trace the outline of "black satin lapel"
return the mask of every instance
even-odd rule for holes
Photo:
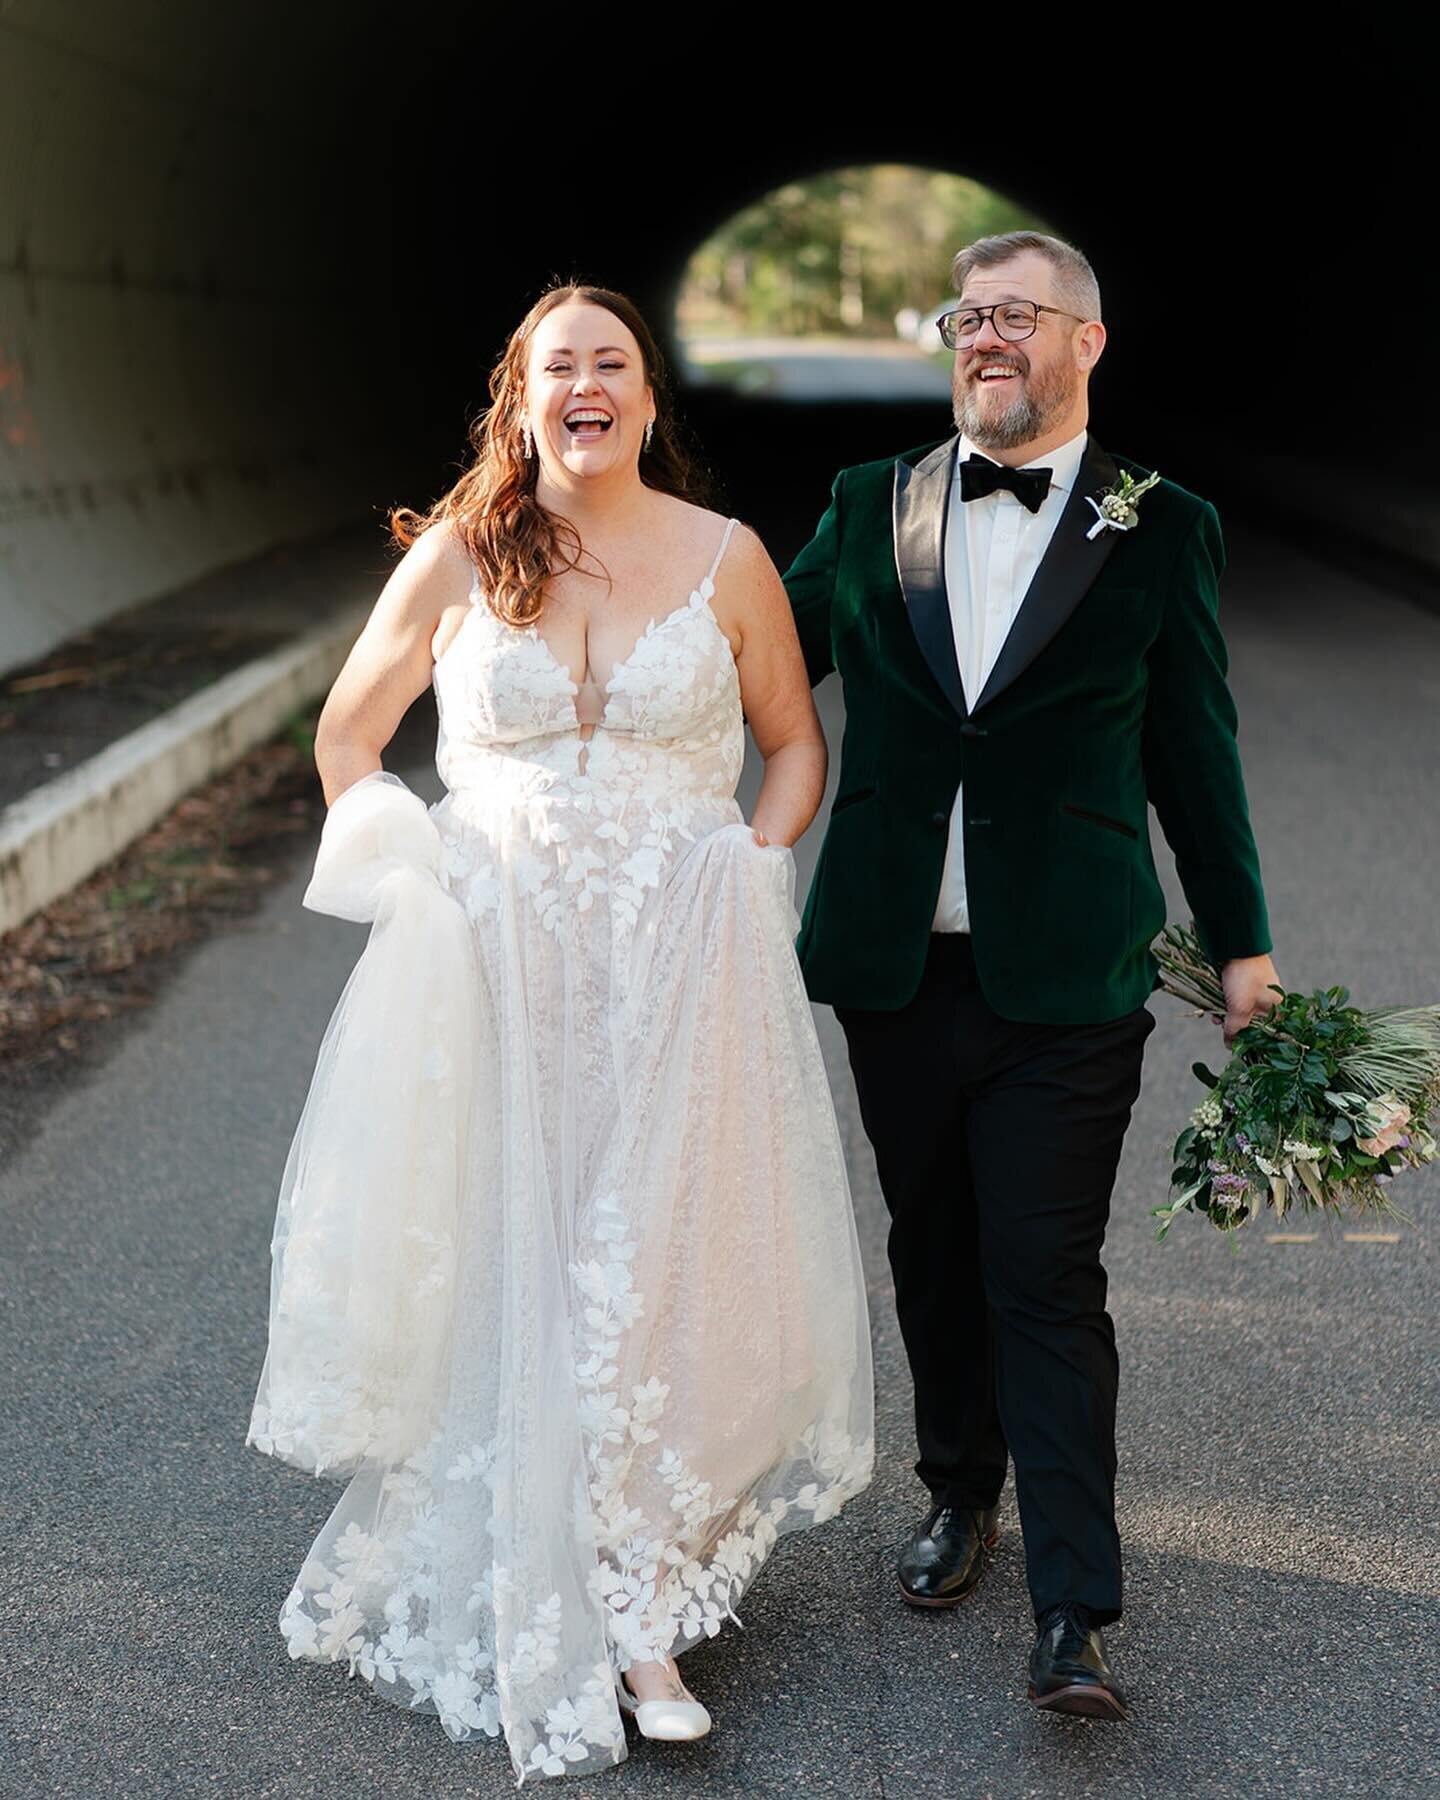
[[[893,529],[896,567],[907,611],[917,642],[936,680],[957,711],[964,715],[966,708],[956,653],[945,575],[944,545],[956,441],[953,437],[912,466],[898,460],[895,466]]]
[[[1087,592],[1111,552],[1118,533],[1106,528],[1093,539],[1086,536],[1097,517],[1086,496],[1096,495],[1116,479],[1118,468],[1092,436],[1054,533],[1012,625],[1007,639],[976,704],[976,712],[1019,676],[1054,637]]]

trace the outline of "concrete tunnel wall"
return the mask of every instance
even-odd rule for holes
[[[296,7],[284,22],[274,9],[210,8],[198,33],[192,9],[151,0],[104,6],[21,0],[0,15],[0,657],[11,668],[112,612],[289,537],[311,534],[361,510],[394,448],[382,413],[392,382],[357,380],[367,363],[363,325],[376,323],[401,267],[365,246],[365,161],[352,129],[364,82],[322,82],[328,9]],[[357,250],[366,260],[364,309],[353,302]]]
[[[875,58],[858,89],[853,58],[775,52],[747,63],[742,95],[731,63],[640,77],[591,64],[567,31],[504,40],[475,8],[418,0],[403,11],[374,0],[179,6],[160,0],[0,0],[0,668],[13,667],[112,612],[274,544],[440,492],[464,453],[464,424],[504,335],[550,275],[575,273],[632,291],[663,336],[687,254],[718,221],[778,183],[826,168],[885,159],[955,169],[1009,192],[1082,242],[1101,272],[1112,339],[1095,395],[1106,441],[1232,506],[1440,571],[1432,427],[1437,353],[1423,313],[1399,340],[1370,314],[1333,310],[1335,287],[1415,293],[1416,255],[1396,254],[1429,210],[1419,119],[1396,85],[1365,98],[1343,72],[1288,90],[1274,71],[1172,93],[1121,61],[1057,66],[1053,104],[1041,70],[1026,70],[1039,105],[955,99],[956,73],[909,45],[899,82]],[[767,416],[702,393],[686,409],[738,499],[793,480],[821,505],[833,467],[943,433],[945,420]],[[571,139],[564,104],[573,92],[626,119],[592,151]],[[1397,360],[1390,380],[1359,380],[1356,359],[1378,351]],[[1235,309],[1245,295],[1276,296],[1261,318]]]

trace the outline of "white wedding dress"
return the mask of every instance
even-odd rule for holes
[[[312,1472],[350,1478],[279,1615],[291,1657],[342,1663],[389,1700],[435,1714],[453,1740],[503,1733],[520,1779],[599,1769],[626,1755],[614,1672],[717,1633],[780,1534],[826,1520],[871,1477],[872,1385],[863,1278],[833,1104],[796,958],[793,855],[756,844],[734,797],[745,745],[736,665],[709,602],[732,520],[710,572],[684,603],[650,625],[599,695],[579,689],[536,630],[506,627],[479,595],[434,670],[445,797],[430,810],[391,774],[365,776],[331,807],[306,905],[375,924],[329,1028],[283,1179],[274,1237],[269,1349],[246,1442]]]

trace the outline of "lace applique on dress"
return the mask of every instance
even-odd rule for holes
[[[779,1536],[828,1518],[871,1477],[871,1374],[864,1287],[835,1112],[795,954],[794,857],[756,844],[735,799],[745,742],[735,658],[709,604],[732,521],[709,573],[686,601],[651,624],[601,690],[574,683],[537,632],[508,628],[480,601],[435,668],[445,798],[428,813],[424,859],[462,931],[468,973],[411,984],[415,1063],[434,1059],[427,1128],[442,1152],[420,1181],[364,1192],[387,1135],[415,1116],[408,1072],[390,1057],[407,996],[357,983],[362,1011],[339,1012],[313,1088],[354,1079],[355,1105],[307,1137],[288,1189],[293,1313],[317,1282],[346,1327],[262,1381],[250,1440],[271,1453],[352,1477],[287,1597],[279,1622],[292,1656],[343,1663],[387,1699],[435,1714],[452,1739],[503,1734],[521,1780],[602,1768],[626,1753],[613,1676],[635,1660],[672,1654],[721,1629]],[[373,1202],[402,1235],[408,1219],[450,1234],[395,1267],[346,1235],[344,1206]],[[381,870],[371,885],[379,934],[422,918]],[[323,1218],[305,1211],[315,1171],[336,1165],[343,1136],[345,1181]],[[461,991],[468,1025],[462,1077],[444,1085]],[[404,1391],[415,1442],[393,1429],[396,1359],[415,1377]],[[371,966],[423,969],[432,938],[421,929],[399,959]]]

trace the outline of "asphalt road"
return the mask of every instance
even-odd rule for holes
[[[1144,1087],[1117,1186],[1108,1256],[1122,1356],[1121,1507],[1130,1607],[1109,1641],[1136,1708],[1126,1728],[1036,1716],[1022,1696],[1029,1627],[1013,1502],[990,1578],[958,1613],[915,1615],[895,1596],[892,1556],[922,1504],[910,1467],[909,1395],[883,1258],[882,1210],[833,1019],[818,1015],[846,1137],[871,1280],[882,1442],[877,1481],[832,1524],[782,1544],[742,1606],[743,1625],[694,1650],[685,1668],[718,1722],[700,1746],[635,1745],[621,1770],[566,1786],[572,1796],[884,1796],[886,1800],[1151,1800],[1163,1796],[1420,1796],[1440,1789],[1440,1542],[1437,1538],[1436,1173],[1406,1183],[1418,1226],[1393,1243],[1250,1241],[1236,1257],[1197,1220],[1157,1246],[1146,1210],[1162,1197],[1168,1142],[1198,1096],[1188,1065],[1219,1050],[1218,1032],[1158,995]],[[248,1451],[242,1443],[263,1349],[274,1194],[319,1039],[363,934],[300,909],[307,870],[299,865],[256,917],[196,950],[104,1062],[60,1093],[0,1181],[5,1270],[0,1309],[4,1492],[0,1792],[6,1795],[500,1797],[514,1788],[501,1747],[451,1745],[433,1718],[400,1713],[336,1668],[289,1662],[274,1617],[338,1490]],[[1283,974],[1292,985],[1344,979],[1365,1004],[1440,998],[1439,619],[1276,543],[1236,539],[1226,601],[1244,749]],[[820,692],[829,725],[839,725],[834,682]]]
[[[936,401],[948,408],[951,388],[950,365],[901,340],[864,341],[745,338],[701,340],[688,349],[686,379],[699,384],[711,379],[771,398],[798,402],[835,401]],[[710,373],[718,363],[721,374]]]

